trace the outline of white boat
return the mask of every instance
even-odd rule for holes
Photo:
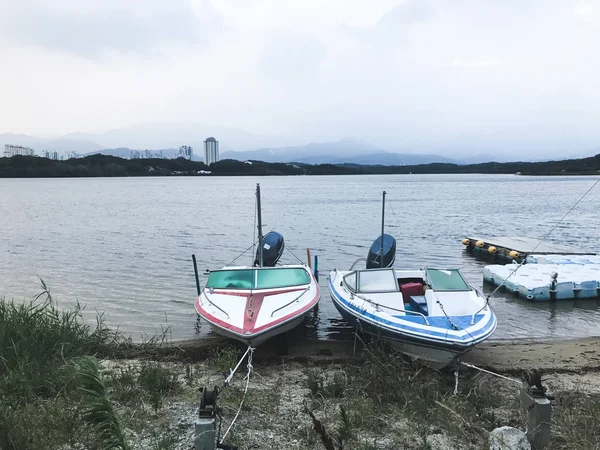
[[[491,336],[497,325],[496,317],[483,294],[468,284],[459,269],[430,268],[414,270],[401,270],[390,267],[395,261],[395,240],[390,236],[384,234],[382,220],[382,236],[371,246],[366,269],[353,269],[358,260],[349,271],[332,270],[328,277],[329,289],[333,303],[347,321],[356,324],[358,330],[380,337],[403,353],[437,369],[455,365],[460,356]]]
[[[275,266],[283,250],[283,238],[277,233],[270,233],[263,239],[260,209],[260,185],[257,186],[258,232],[259,232],[257,257],[253,266],[226,266],[217,270],[211,270],[206,284],[202,290],[197,280],[199,294],[195,302],[196,312],[209,323],[216,333],[237,340],[254,347],[258,346],[274,336],[284,333],[301,324],[306,315],[317,305],[320,297],[319,286],[311,270],[307,265],[301,264]]]

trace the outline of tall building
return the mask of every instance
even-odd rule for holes
[[[218,141],[213,137],[208,137],[204,142],[204,159],[206,166],[219,161],[219,148]]]
[[[184,159],[192,160],[193,152],[193,148],[190,146],[184,146],[186,145],[179,147],[179,157],[186,158]]]
[[[34,150],[33,149],[21,146],[9,145],[11,144],[5,144],[5,148],[4,155],[6,157],[11,157],[16,155],[29,156],[35,156]]]

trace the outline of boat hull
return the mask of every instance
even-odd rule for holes
[[[300,325],[304,319],[316,306],[320,298],[320,290],[315,278],[306,266],[295,265],[276,268],[251,269],[247,268],[228,268],[218,271],[220,276],[226,280],[221,282],[224,287],[205,287],[195,301],[196,312],[210,324],[212,329],[218,334],[255,347],[278,335],[282,334]],[[249,270],[256,271],[260,270],[262,275],[254,274],[257,280],[264,279],[281,283],[281,278],[290,268],[304,274],[307,284],[290,285],[286,286],[248,289],[238,286],[244,281],[243,277]]]
[[[361,332],[385,341],[394,349],[410,357],[431,368],[436,369],[450,368],[456,365],[461,355],[469,351],[475,345],[464,347],[450,346],[446,348],[401,336],[400,334],[386,332],[363,321],[357,316],[346,310],[336,301],[334,296],[331,296],[332,301],[339,312],[346,322],[357,327],[357,331]]]
[[[419,336],[414,333],[406,332],[398,328],[392,330],[391,328],[372,323],[373,314],[367,314],[359,308],[349,307],[330,279],[329,286],[330,293],[333,304],[347,322],[356,326],[357,330],[385,341],[390,344],[393,348],[410,357],[417,360],[425,365],[435,369],[454,367],[462,355],[469,351],[479,343],[488,338],[496,328],[496,319],[492,316],[491,321],[485,325],[486,331],[482,334],[476,334],[476,339],[462,342],[445,338],[435,338],[431,336]]]
[[[287,322],[279,324],[263,332],[252,335],[246,335],[240,334],[228,329],[220,327],[217,325],[209,321],[211,328],[215,333],[226,338],[232,339],[254,347],[258,347],[274,337],[281,335],[299,326],[304,320],[310,311],[293,318]]]

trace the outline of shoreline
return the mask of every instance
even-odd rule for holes
[[[558,339],[554,338],[542,339],[518,339],[486,341],[464,355],[463,361],[476,366],[501,373],[514,373],[534,369],[551,372],[568,373],[587,371],[591,372],[600,371],[600,335],[590,337]],[[276,347],[274,342],[268,342],[255,349],[254,360],[267,362],[272,361],[321,363],[326,364],[360,360],[365,357],[364,346],[360,341],[349,340],[317,339],[296,341],[289,340],[287,354],[281,354]],[[131,343],[128,348],[118,354],[116,358],[127,358],[135,355],[140,358],[158,358],[170,361],[197,361],[202,360],[221,348],[236,345],[241,349],[243,345],[218,337],[170,341],[160,344]]]

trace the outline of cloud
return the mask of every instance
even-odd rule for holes
[[[574,8],[574,12],[577,19],[582,22],[587,23],[600,23],[600,7],[598,4],[588,3],[580,3]]]
[[[326,58],[326,52],[323,46],[315,39],[304,36],[276,36],[269,44],[262,56],[259,63],[260,70],[266,78],[281,82],[300,81],[305,82],[317,76],[321,65]]]
[[[435,16],[435,9],[431,3],[427,0],[406,0],[385,13],[376,25],[378,28],[382,28],[392,30],[398,27],[413,25],[427,21],[431,19]]]
[[[514,0],[480,2],[467,0],[235,0],[0,0],[0,98],[5,108],[0,108],[0,131],[53,133],[118,128],[145,122],[197,122],[245,129],[254,133],[290,136],[297,142],[338,139],[351,135],[372,142],[379,147],[407,151],[430,151],[449,142],[511,150],[549,148],[575,150],[600,143],[600,64],[595,43],[600,41],[596,1]]]
[[[158,0],[130,1],[108,0],[92,3],[84,1],[78,2],[59,0],[51,2],[39,1],[19,2],[7,0],[0,5],[0,34],[11,40],[89,58],[98,58],[109,52],[118,52],[156,55],[162,46],[175,45],[196,45],[207,42],[206,34],[202,30],[190,2],[183,0],[171,0],[167,2]]]

